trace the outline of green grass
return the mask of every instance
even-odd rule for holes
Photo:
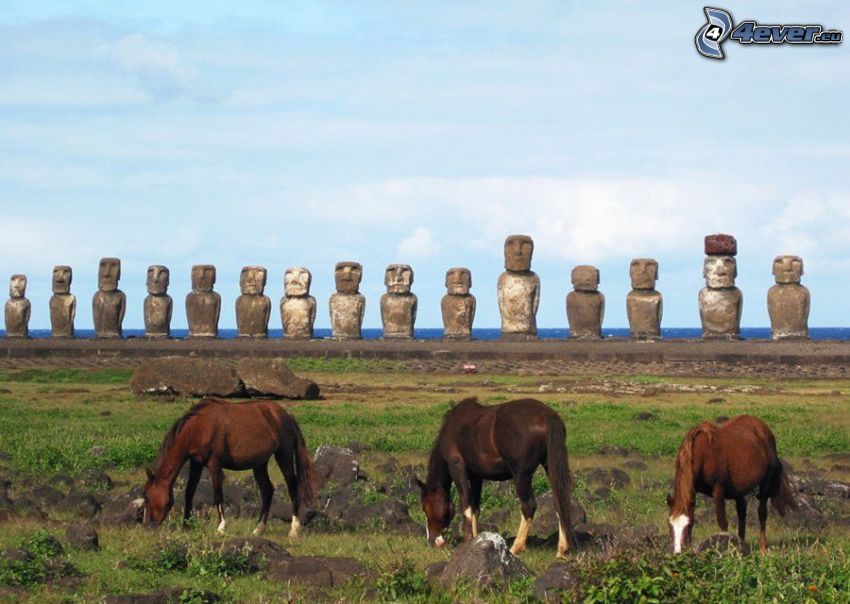
[[[0,382],[36,383],[49,384],[67,384],[71,383],[78,384],[126,384],[132,374],[132,370],[118,369],[102,369],[94,370],[72,369],[39,369],[24,369],[13,371],[0,371]]]

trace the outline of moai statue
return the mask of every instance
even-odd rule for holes
[[[185,306],[190,338],[217,338],[221,306],[221,299],[219,294],[213,290],[216,279],[216,270],[214,265],[194,265],[191,270],[192,292],[186,295]]]
[[[96,337],[101,338],[122,338],[122,325],[126,307],[126,295],[117,287],[121,276],[121,264],[118,258],[102,258],[99,263],[98,284],[99,291],[93,295],[93,318]]]
[[[152,338],[165,338],[170,337],[170,325],[173,306],[172,299],[167,293],[170,277],[169,269],[161,265],[153,265],[148,268],[147,277],[147,287],[148,295],[144,302],[144,313],[145,335]]]
[[[270,317],[271,301],[263,292],[267,281],[267,272],[265,268],[258,266],[247,266],[242,269],[240,276],[240,284],[241,294],[236,301],[237,337],[244,338],[266,338],[268,334],[268,325]]]
[[[566,307],[571,339],[601,339],[601,325],[604,317],[605,297],[598,290],[599,280],[599,270],[595,267],[587,265],[581,265],[573,268],[571,276],[574,291],[568,293],[566,300]]]
[[[52,338],[71,338],[75,336],[74,324],[76,309],[76,297],[70,293],[72,278],[72,267],[64,265],[58,265],[53,268],[52,279],[52,289],[53,293],[49,303]]]
[[[308,339],[313,337],[313,329],[316,313],[316,299],[309,295],[312,277],[309,270],[301,267],[286,269],[284,277],[285,296],[280,300],[280,311],[284,337],[294,339]]]
[[[655,284],[658,277],[658,264],[654,259],[642,258],[632,259],[630,266],[630,274],[632,289],[627,295],[627,313],[632,339],[656,339],[661,337],[660,325],[663,311],[663,302],[661,293],[655,290]]]
[[[413,280],[413,270],[409,265],[399,264],[388,265],[385,274],[385,284],[387,288],[387,293],[383,294],[380,300],[381,317],[383,326],[383,337],[387,339],[409,339],[413,337],[418,303],[417,296],[410,291]]]
[[[537,333],[536,316],[539,304],[540,290],[540,281],[538,276],[530,270],[534,246],[532,239],[524,235],[513,235],[506,238],[504,245],[505,272],[500,275],[497,286],[498,301],[502,324],[501,329],[503,338],[516,339],[528,339],[535,338]]]
[[[29,338],[28,326],[31,310],[31,304],[26,298],[27,279],[25,275],[19,274],[11,275],[9,294],[10,298],[7,302],[5,308],[5,317],[6,337],[13,338]]]
[[[803,339],[808,338],[808,318],[810,306],[810,294],[808,289],[800,284],[803,273],[803,261],[799,256],[776,256],[773,262],[773,272],[776,284],[768,290],[767,299],[768,309],[771,325],[773,340],[791,338]]]
[[[704,339],[738,339],[740,335],[740,325],[742,305],[742,293],[735,285],[737,270],[735,256],[737,252],[737,242],[731,235],[718,234],[705,237],[705,248],[704,275],[706,286],[699,292],[699,307]]]
[[[466,268],[455,267],[448,270],[446,274],[445,281],[447,292],[441,301],[441,308],[444,327],[444,338],[453,339],[470,339],[476,308],[476,297],[470,294],[471,282],[471,272]]]
[[[338,262],[335,267],[335,279],[336,293],[332,294],[329,301],[330,317],[333,339],[360,339],[366,301],[364,296],[359,293],[359,287],[362,277],[362,265],[356,262]]]

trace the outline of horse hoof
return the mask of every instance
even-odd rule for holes
[[[525,548],[519,548],[515,550],[513,547],[509,550],[512,555],[516,556],[521,553],[525,551]]]

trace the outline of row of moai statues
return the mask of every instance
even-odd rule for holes
[[[743,295],[735,285],[737,242],[731,235],[718,234],[706,236],[703,275],[707,284],[698,295],[703,337],[707,339],[734,339],[739,337]],[[537,336],[536,316],[540,298],[540,279],[531,269],[534,246],[532,239],[522,234],[507,237],[504,247],[505,272],[498,278],[497,293],[504,339],[533,339]],[[800,284],[803,271],[802,260],[796,256],[776,256],[772,267],[776,283],[768,292],[767,300],[773,339],[808,338],[809,290]],[[654,286],[658,278],[658,262],[649,258],[636,258],[630,264],[631,289],[626,298],[627,316],[633,339],[660,339],[663,299]],[[600,276],[598,268],[582,264],[571,271],[573,290],[566,296],[566,311],[572,339],[600,339],[606,299],[599,290]],[[359,291],[363,270],[357,262],[339,262],[335,268],[335,291],[329,302],[332,336],[338,339],[360,339],[367,300]],[[384,339],[412,339],[419,301],[412,292],[413,270],[409,265],[392,264],[385,271],[386,292],[380,300]],[[284,336],[293,339],[312,339],[317,300],[310,295],[311,273],[304,267],[286,269],[284,280],[284,295],[279,304]],[[191,272],[192,290],[185,299],[190,338],[217,338],[222,299],[214,289],[217,269],[212,265],[194,265]],[[241,294],[236,301],[237,336],[249,338],[267,338],[272,302],[264,293],[268,272],[261,266],[245,266],[240,275]],[[92,308],[96,337],[121,338],[127,297],[118,288],[122,264],[115,257],[100,260],[97,291],[93,297]],[[447,270],[441,307],[445,339],[470,339],[476,308],[470,270],[458,267]],[[169,337],[173,303],[168,293],[169,268],[156,264],[148,268],[144,318],[146,336],[153,338]],[[70,292],[72,273],[70,266],[55,266],[53,273],[53,295],[49,303],[53,337],[73,337],[76,299]],[[27,337],[31,303],[25,298],[26,276],[12,275],[5,316],[7,337]]]

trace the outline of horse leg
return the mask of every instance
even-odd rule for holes
[[[470,477],[470,500],[472,515],[471,513],[472,534],[473,538],[478,536],[478,519],[480,514],[481,494],[483,483],[483,479],[476,477]]]
[[[472,529],[474,515],[470,499],[471,488],[470,481],[465,465],[461,459],[449,460],[448,466],[450,474],[457,487],[459,493],[460,503],[464,518],[463,523],[465,541],[471,540],[473,536]]]
[[[274,490],[273,485],[269,477],[267,464],[263,464],[253,469],[254,478],[258,485],[261,497],[261,510],[257,525],[251,534],[256,536],[261,534],[264,530],[267,524],[270,507]]]
[[[217,528],[218,533],[225,533],[226,521],[223,510],[223,470],[217,462],[209,461],[207,467],[210,473],[213,491],[213,501],[218,510],[220,522]]]
[[[767,553],[766,526],[768,496],[764,496],[759,499],[758,515],[760,528],[759,544],[761,553],[763,554]]]
[[[724,492],[722,485],[718,484],[713,488],[713,498],[715,509],[718,526],[722,532],[728,532],[728,518],[727,520]]]
[[[518,475],[515,481],[516,492],[520,500],[521,508],[521,518],[520,523],[515,540],[510,550],[515,555],[525,551],[527,538],[532,525],[532,521],[536,508],[536,503],[533,492],[531,483],[533,472]]]
[[[748,504],[747,499],[743,496],[739,496],[735,501],[738,520],[738,536],[743,541],[745,541],[747,508]]]
[[[292,505],[292,514],[291,527],[288,535],[291,540],[297,538],[300,526],[299,513],[300,515],[300,505],[298,491],[298,486],[294,463],[294,456],[292,452],[282,451],[278,451],[275,455],[275,459],[284,477],[288,492]]]
[[[203,465],[192,460],[190,460],[189,474],[186,486],[185,494],[184,521],[188,521],[191,515],[193,498],[203,470]]]

